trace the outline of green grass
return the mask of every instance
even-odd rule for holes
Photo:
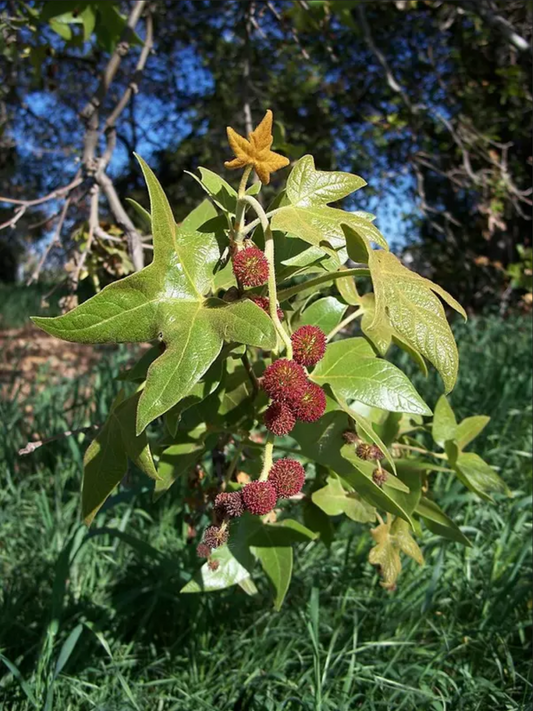
[[[527,320],[477,319],[457,329],[462,358],[460,382],[451,400],[459,416],[486,413],[494,418],[475,449],[498,469],[515,494],[512,499],[499,498],[494,506],[482,503],[453,477],[439,473],[435,485],[440,503],[464,528],[475,545],[468,550],[426,533],[422,544],[427,563],[423,569],[407,562],[396,593],[383,592],[372,568],[366,562],[370,541],[366,528],[344,521],[331,551],[315,545],[297,547],[294,578],[281,614],[272,612],[269,586],[258,577],[259,594],[250,598],[237,589],[207,596],[179,595],[179,590],[197,564],[193,545],[187,543],[179,491],[172,491],[155,505],[140,479],[116,496],[107,511],[106,527],[86,533],[79,516],[81,461],[86,444],[82,436],[59,440],[22,459],[15,454],[34,432],[44,436],[103,419],[118,385],[112,378],[127,357],[125,349],[105,354],[96,374],[95,396],[87,396],[88,376],[4,401],[1,405],[0,458],[0,661],[0,710],[34,709],[125,711],[131,709],[241,711],[389,709],[474,710],[531,708],[531,328]],[[431,405],[441,390],[433,374],[426,382],[401,355],[398,362],[415,377],[416,385]]]

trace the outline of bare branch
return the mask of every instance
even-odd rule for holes
[[[60,434],[32,442],[29,443],[23,448],[18,451],[18,456],[24,456],[32,453],[42,446],[61,439],[79,434],[86,434],[92,431],[99,429],[100,425],[92,425],[74,430],[68,430]]]
[[[498,30],[508,41],[512,46],[521,52],[526,53],[531,53],[531,46],[526,39],[519,34],[509,21],[500,15],[494,13],[488,4],[480,0],[467,1],[464,3],[466,8],[472,11],[485,21],[488,25]]]
[[[60,244],[60,238],[62,230],[72,199],[72,192],[67,197],[61,211],[56,229],[52,238],[44,252],[35,270],[28,280],[27,283],[28,286],[38,279],[41,271],[52,249],[56,246]]]
[[[91,193],[91,203],[89,221],[89,226],[87,242],[84,250],[79,259],[70,281],[72,292],[75,292],[78,286],[80,276],[83,268],[86,262],[87,256],[91,249],[95,231],[99,221],[98,215],[99,199],[100,192],[99,187],[96,183],[92,188]]]

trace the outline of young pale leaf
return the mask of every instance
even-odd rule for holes
[[[459,478],[464,484],[469,489],[485,500],[489,501],[493,501],[491,493],[495,492],[510,496],[511,494],[506,484],[498,475],[479,455],[469,452],[464,452],[459,454],[454,464],[454,468]]]
[[[217,219],[199,225],[195,224],[204,214],[212,214],[212,206],[207,210],[195,211],[176,229],[170,206],[158,181],[147,165],[139,157],[150,195],[154,250],[154,261],[140,272],[108,286],[95,296],[66,315],[55,318],[35,318],[34,322],[45,331],[65,340],[90,343],[150,341],[159,338],[166,346],[165,351],[148,369],[146,385],[140,399],[137,415],[137,433],[141,433],[150,422],[170,409],[186,395],[204,374],[221,350],[224,339],[268,349],[275,347],[276,337],[272,322],[266,313],[249,300],[229,304],[207,296],[214,288],[215,272],[220,259],[220,224]]]
[[[316,171],[313,155],[305,155],[296,163],[287,180],[286,191],[287,196],[292,204],[301,207],[308,207],[314,205],[323,205],[340,200],[366,185],[366,181],[358,176],[348,173],[337,171]]]
[[[388,361],[374,358],[372,348],[364,339],[354,338],[335,342],[328,345],[325,356],[314,369],[311,379],[321,385],[328,382],[336,397],[346,400],[356,400],[371,406],[393,412],[400,412],[427,415],[431,412],[405,374]]]
[[[472,546],[467,537],[463,534],[457,524],[444,513],[437,504],[428,498],[422,497],[416,507],[415,513],[422,518],[424,522],[430,531],[445,538],[462,544],[468,547]]]
[[[298,325],[311,325],[319,327],[324,333],[328,333],[339,324],[347,307],[334,297],[330,296],[319,299],[311,304],[302,314]]]
[[[441,375],[447,392],[452,389],[456,381],[458,366],[458,353],[454,338],[446,318],[443,306],[436,294],[466,319],[466,314],[458,302],[442,288],[408,269],[390,252],[370,249],[367,236],[359,229],[346,229],[346,237],[348,252],[352,259],[360,256],[361,248],[366,249],[375,295],[375,314],[369,329],[385,329],[389,323],[403,340],[432,363]]]
[[[221,177],[212,171],[202,167],[198,168],[201,176],[200,180],[194,173],[188,171],[184,171],[189,175],[195,179],[219,207],[230,215],[235,215],[237,193],[234,188]]]
[[[441,395],[435,407],[432,429],[432,437],[436,444],[443,448],[446,441],[456,439],[457,433],[457,423],[455,415],[445,395]]]
[[[357,494],[346,492],[341,483],[340,479],[335,476],[328,477],[326,486],[313,492],[311,497],[314,504],[328,515],[333,516],[344,514],[354,521],[364,523],[373,522],[375,519],[375,509],[362,500]]]
[[[380,245],[384,249],[389,249],[386,240],[372,223],[359,213],[352,213],[330,207],[326,204],[343,198],[366,184],[364,180],[352,174],[340,172],[327,172],[315,170],[313,157],[307,154],[296,163],[287,181],[286,195],[290,203],[279,208],[272,217],[271,224],[273,230],[279,230],[301,239],[314,246],[323,248],[325,243],[335,250],[345,247],[345,240],[342,224],[354,226],[367,236],[368,240]]]
[[[455,438],[456,437],[457,444],[460,450],[464,449],[470,442],[477,437],[490,421],[490,417],[486,416],[473,416],[465,418],[457,427]]]
[[[145,434],[136,435],[135,430],[136,412],[139,400],[139,393],[123,401],[121,395],[115,402],[105,424],[86,451],[84,459],[84,472],[82,488],[82,509],[83,517],[87,525],[91,523],[100,508],[127,472],[128,458],[132,460],[142,471],[155,480],[159,479]]]

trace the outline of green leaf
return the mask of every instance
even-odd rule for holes
[[[389,249],[386,240],[376,227],[371,223],[353,213],[325,206],[306,207],[306,208],[289,205],[280,208],[271,218],[271,226],[273,230],[279,230],[299,238],[316,247],[328,247],[337,250],[346,247],[346,240],[343,229],[343,225],[348,225],[366,235],[368,240],[376,243],[384,249]]]
[[[214,288],[215,272],[220,259],[220,248],[217,238],[220,234],[220,223],[217,219],[198,224],[213,208],[200,206],[176,229],[170,206],[155,176],[146,164],[139,158],[150,194],[154,250],[153,262],[140,272],[107,286],[94,297],[67,314],[56,318],[35,318],[34,322],[46,332],[69,341],[92,343],[149,341],[158,338],[165,343],[165,352],[149,367],[137,414],[137,433],[142,432],[149,423],[178,403],[197,383],[220,353],[224,340],[270,349],[276,345],[276,335],[272,321],[265,312],[249,300],[228,303],[209,297]]]
[[[197,440],[191,439],[188,435],[183,435],[178,443],[172,445],[164,450],[161,455],[158,468],[159,479],[156,483],[154,491],[154,502],[159,498],[173,485],[176,480],[190,471],[202,457],[205,452],[205,445],[202,439]]]
[[[295,164],[288,178],[286,188],[286,195],[292,204],[301,207],[307,207],[315,205],[322,205],[339,200],[345,197],[366,185],[366,181],[355,175],[348,173],[336,171],[319,171],[315,169],[313,156],[305,155]]]
[[[147,232],[150,233],[152,229],[151,222],[151,216],[149,212],[141,205],[135,200],[126,196],[126,202],[128,202],[133,208],[140,220],[142,228]]]
[[[435,407],[432,429],[432,435],[434,442],[444,449],[445,442],[449,440],[455,440],[457,435],[457,424],[455,415],[445,395],[441,395]]]
[[[490,417],[486,416],[473,416],[464,419],[457,427],[456,433],[455,437],[460,450],[464,449],[471,441],[477,437],[490,421]]]
[[[135,429],[136,414],[139,398],[138,393],[124,401],[122,393],[117,397],[106,422],[87,450],[84,459],[84,474],[82,488],[82,511],[85,522],[89,525],[105,501],[126,474],[129,457],[142,471],[155,480],[159,479],[145,433],[136,436]]]
[[[354,338],[330,343],[326,350],[326,354],[313,371],[311,379],[321,385],[329,383],[336,397],[346,400],[356,400],[371,406],[394,412],[401,412],[428,415],[431,411],[421,398],[405,374],[392,364],[381,359],[376,359],[370,345],[363,338]]]
[[[249,569],[243,565],[233,554],[227,544],[213,551],[212,558],[220,563],[218,569],[214,571],[210,569],[207,563],[203,564],[200,570],[180,591],[182,593],[193,593],[210,592],[224,589],[245,581],[250,577]],[[253,564],[253,560],[250,555],[250,568]]]
[[[304,281],[291,287],[278,291],[278,300],[280,304],[298,294],[302,294],[308,291],[316,291],[317,287],[321,286],[326,283],[341,280],[355,276],[370,276],[369,270],[362,268],[357,268],[353,269],[342,269],[310,279]]]
[[[387,321],[383,320],[375,324],[375,297],[373,293],[369,293],[361,297],[360,306],[364,309],[361,321],[361,329],[364,334],[372,343],[380,355],[384,356],[390,347],[392,339],[393,329]]]
[[[303,519],[307,527],[314,532],[327,547],[331,546],[334,536],[334,529],[330,518],[318,507],[310,500],[305,500],[303,504]]]
[[[356,423],[359,436],[363,436],[374,444],[378,446],[384,455],[386,460],[389,464],[393,472],[396,473],[395,463],[387,447],[373,427],[372,423],[354,409],[350,408],[344,399],[338,399],[339,405]]]
[[[80,14],[81,19],[83,23],[83,38],[85,42],[89,41],[94,30],[96,22],[96,15],[94,9],[89,5],[86,6]]]
[[[222,363],[221,359],[217,359],[210,367],[206,373],[177,404],[165,413],[165,423],[170,434],[175,437],[182,413],[187,409],[198,404],[204,400],[216,390],[220,384],[222,376]]]
[[[293,552],[291,546],[259,546],[253,545],[251,551],[258,558],[264,571],[272,583],[276,592],[274,603],[274,608],[277,612],[280,610],[289,587],[292,575],[293,559]],[[266,532],[262,535],[269,536]]]
[[[439,286],[404,267],[398,259],[390,252],[370,249],[367,236],[359,229],[346,230],[348,253],[352,259],[360,256],[361,245],[366,249],[375,295],[375,313],[373,321],[369,325],[369,329],[386,329],[388,323],[406,343],[432,363],[441,375],[447,392],[453,388],[457,377],[458,363],[458,353],[454,338],[448,323],[442,303],[435,294],[439,296],[466,319],[466,314],[458,302]]]
[[[440,508],[437,504],[428,498],[422,497],[419,502],[414,512],[421,517],[430,531],[445,538],[462,544],[471,548],[471,544],[467,537],[462,533],[460,529]]]
[[[374,466],[357,458],[352,448],[344,444],[343,434],[347,427],[346,414],[336,409],[331,409],[315,423],[297,423],[290,435],[297,441],[302,455],[310,460],[331,470],[337,474],[362,496],[367,503],[410,520],[409,516],[390,494],[375,484],[372,478]],[[330,408],[337,408],[336,403],[329,401]]]
[[[455,462],[454,467],[460,480],[463,482],[466,487],[482,498],[488,501],[493,501],[491,494],[493,492],[504,494],[510,496],[511,494],[506,484],[490,466],[477,454],[468,452],[464,452],[459,454]]]
[[[145,351],[134,366],[120,374],[117,379],[123,381],[140,383],[146,379],[148,368],[161,353],[161,349],[159,345],[158,346],[154,346]]]
[[[361,298],[356,287],[355,279],[351,278],[344,279],[338,279],[335,283],[338,290],[341,296],[348,305],[359,306],[361,302]],[[346,267],[341,267],[341,271],[346,270]]]
[[[328,515],[333,516],[344,514],[354,521],[364,523],[373,522],[375,519],[375,509],[367,504],[355,493],[349,493],[345,491],[340,480],[337,476],[329,476],[327,480],[326,486],[313,492],[311,497],[314,504]]]
[[[221,177],[207,168],[199,167],[198,169],[201,175],[200,179],[193,173],[189,171],[184,171],[196,180],[219,207],[230,215],[234,215],[236,207],[237,193],[234,188]]]
[[[339,301],[333,295],[316,300],[302,313],[300,320],[300,325],[311,325],[319,327],[324,333],[328,333],[339,324],[347,307]]]
[[[63,39],[67,41],[72,40],[72,31],[69,25],[59,21],[56,19],[52,19],[49,23],[51,29],[59,35]]]

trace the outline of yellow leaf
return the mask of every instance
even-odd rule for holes
[[[232,150],[236,157],[232,160],[224,162],[227,169],[237,169],[252,165],[262,183],[267,185],[270,181],[270,174],[288,165],[290,160],[283,156],[270,150],[273,141],[272,128],[273,115],[271,110],[268,110],[260,124],[249,135],[248,139],[241,136],[229,126],[227,130],[228,141]]]

